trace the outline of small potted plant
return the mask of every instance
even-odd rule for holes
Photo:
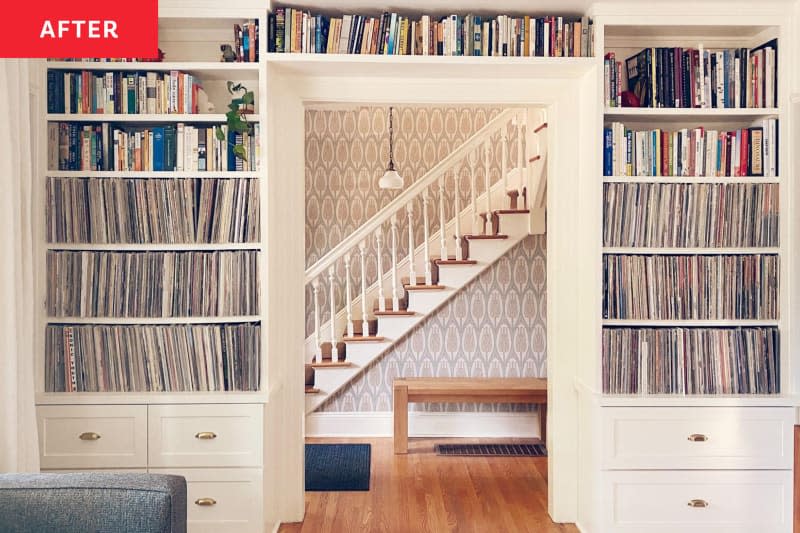
[[[229,81],[227,83],[227,90],[233,97],[228,105],[228,110],[226,113],[226,121],[229,132],[240,133],[252,133],[252,125],[247,119],[247,115],[254,113],[254,93],[242,84]],[[231,145],[234,155],[242,160],[247,161],[246,153],[244,146],[235,144],[226,139],[225,133],[220,126],[216,126],[216,136],[218,140],[229,143]]]

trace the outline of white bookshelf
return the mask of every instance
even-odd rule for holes
[[[775,327],[779,325],[779,320],[712,320],[669,320],[647,319],[604,319],[602,322],[603,326],[616,327],[720,327],[724,328],[733,327]]]
[[[603,247],[603,254],[638,255],[738,255],[761,254],[779,254],[782,249],[774,247],[752,248],[712,248],[708,247],[704,248],[692,247],[681,248],[653,247]]]
[[[48,169],[46,159],[39,161],[35,197],[39,199],[36,216],[38,231],[38,285],[40,305],[36,330],[36,401],[41,425],[60,418],[98,425],[99,435],[111,432],[97,412],[148,421],[141,429],[151,450],[165,446],[158,428],[179,422],[183,426],[172,426],[174,436],[186,432],[175,452],[189,458],[180,463],[153,464],[151,456],[143,452],[142,471],[163,472],[165,468],[182,467],[192,491],[194,476],[203,477],[202,494],[221,501],[228,496],[230,478],[244,472],[254,481],[237,489],[237,497],[256,502],[246,516],[230,516],[230,508],[222,506],[211,519],[197,515],[198,509],[189,501],[189,533],[201,530],[225,531],[235,522],[242,531],[263,532],[273,530],[266,522],[269,503],[262,503],[270,482],[262,470],[268,459],[261,446],[270,396],[267,330],[265,326],[268,282],[268,237],[266,220],[268,199],[266,131],[261,127],[259,140],[261,148],[258,171],[83,171]],[[157,383],[150,392],[51,392],[45,389],[45,328],[49,325],[89,326],[231,326],[260,325],[259,351],[248,356],[258,358],[258,386],[257,390],[160,392]],[[246,251],[258,253],[258,313],[244,316],[102,317],[48,316],[44,303],[47,288],[46,255],[55,251],[127,252],[131,253]],[[50,179],[90,178],[186,180],[203,179],[258,179],[260,240],[256,242],[186,243],[75,243],[47,242],[45,184]],[[41,144],[47,145],[46,135],[48,122],[87,123],[107,122],[132,127],[183,123],[209,126],[224,123],[228,103],[227,82],[241,83],[255,94],[255,112],[246,116],[249,123],[263,122],[267,106],[266,35],[266,10],[232,5],[215,9],[171,8],[168,1],[159,12],[159,46],[165,53],[165,62],[133,62],[51,61],[43,63],[43,71],[144,72],[183,71],[199,79],[216,111],[212,113],[186,114],[75,114],[42,112]],[[251,63],[220,63],[220,43],[233,44],[233,25],[257,18],[260,26],[259,54],[263,61]],[[200,371],[192,377],[168,376],[166,368],[177,373],[181,369],[164,366],[160,379],[171,379],[175,388],[187,388],[186,382],[212,385],[210,376],[203,378],[202,361],[189,362],[198,352],[190,346],[191,353],[160,360],[164,365],[184,365],[184,372]],[[185,447],[193,445],[196,431],[211,431],[220,435],[218,455]],[[234,463],[224,457],[238,454],[237,442],[247,442],[254,450],[247,462]],[[71,454],[55,461],[58,469],[74,469]],[[214,388],[233,388],[219,377]],[[90,452],[78,468],[93,464]],[[154,364],[154,359],[145,357],[142,364]],[[236,380],[232,367],[226,379]],[[186,430],[192,424],[199,424],[202,429]]]
[[[739,177],[707,176],[603,176],[603,183],[729,183],[733,184],[738,183],[780,183],[780,177],[761,177],[757,176]]]

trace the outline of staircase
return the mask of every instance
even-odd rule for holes
[[[529,234],[544,233],[545,215],[547,125],[542,109],[515,108],[503,111],[306,271],[306,283],[312,291],[313,332],[305,341],[306,413],[311,413],[441,306]],[[329,300],[324,310],[319,303],[322,296]],[[328,312],[328,321],[321,323],[323,312]],[[406,245],[401,258],[400,242]],[[375,265],[371,277],[369,265]]]

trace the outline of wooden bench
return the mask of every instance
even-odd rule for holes
[[[546,433],[547,380],[543,378],[400,378],[394,380],[393,386],[394,402],[394,449],[396,454],[405,454],[408,450],[408,403],[413,402],[437,402],[448,403],[465,402],[488,403],[531,403],[545,405],[539,411],[541,438],[545,443]]]

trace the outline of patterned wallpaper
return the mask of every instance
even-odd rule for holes
[[[305,112],[306,150],[306,265],[310,266],[344,238],[365,222],[401,192],[379,189],[376,183],[385,170],[388,157],[388,108],[384,106],[356,106],[358,107],[310,108]],[[421,177],[431,168],[503,110],[499,107],[457,107],[397,106],[394,110],[394,147],[395,163],[407,186]],[[377,279],[377,264],[374,239],[369,239],[366,265],[368,286]],[[464,162],[459,167],[461,205],[465,207],[469,201],[470,167]],[[438,188],[433,187],[428,210],[431,234],[438,229]],[[499,177],[501,167],[499,141],[490,153],[490,181],[494,183]],[[328,284],[326,279],[322,279],[319,296],[322,324],[329,319]],[[407,256],[407,220],[404,215],[399,221],[398,258]],[[313,333],[313,293],[310,284],[306,287],[306,335]],[[423,236],[421,201],[414,208],[415,226],[415,243],[421,244]],[[390,253],[387,240],[389,228],[387,224],[384,230],[383,266],[387,271],[390,264]],[[509,159],[516,162],[516,143],[515,128],[509,128]],[[478,195],[484,191],[484,164],[479,160],[476,177]],[[360,265],[356,255],[351,274],[354,289],[360,285]],[[344,307],[343,287],[339,283],[334,290],[336,309]],[[446,220],[451,219],[455,210],[452,199],[446,202]],[[338,281],[344,278],[344,264],[340,261],[336,266]],[[448,192],[454,190],[454,178],[450,176],[446,182]]]
[[[385,355],[374,362],[358,377],[323,404],[320,411],[392,411],[392,382],[395,377],[457,376],[482,377],[546,377],[546,235],[528,236],[440,309],[422,322]],[[536,409],[527,405],[457,404],[413,404],[412,409],[431,411],[519,411]]]

